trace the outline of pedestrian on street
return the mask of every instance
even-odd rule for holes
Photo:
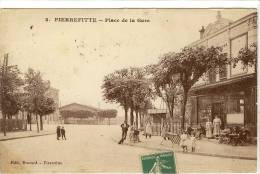
[[[119,140],[118,144],[122,144],[126,138],[127,134],[127,133],[129,126],[125,120],[123,124],[121,124],[122,133],[122,137],[120,141]]]
[[[141,142],[139,136],[139,132],[138,127],[135,121],[133,124],[134,134],[134,138],[136,142]]]
[[[65,130],[63,126],[61,129],[61,132],[62,140],[65,139],[66,141]]]
[[[151,139],[152,132],[152,128],[151,123],[152,122],[148,121],[145,127],[145,135],[147,139],[148,135]]]
[[[161,145],[164,143],[162,142],[167,140],[166,137],[166,125],[164,124],[162,124],[161,130],[161,134],[162,140],[160,144]]]
[[[57,126],[56,133],[57,135],[57,139],[58,141],[61,135],[61,131],[60,126]]]

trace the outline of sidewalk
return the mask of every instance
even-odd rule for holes
[[[29,125],[28,124],[27,131],[8,132],[7,132],[5,137],[2,131],[0,134],[0,141],[5,141],[9,140],[25,138],[32,137],[48,135],[55,134],[56,128],[57,125],[44,125],[43,127],[43,131],[37,132],[37,128],[36,125],[32,125],[32,131],[28,130],[29,129]]]
[[[252,160],[256,160],[257,158],[257,146],[255,145],[235,146],[224,144],[220,144],[215,140],[201,139],[203,140],[197,140],[196,145],[196,151],[191,153],[191,149],[189,145],[188,148],[188,154],[200,155],[205,156],[210,156],[228,158],[243,159]],[[159,150],[173,150],[177,153],[183,153],[182,149],[179,145],[175,144],[172,144],[171,141],[167,140],[168,141],[163,141],[163,145],[160,145],[162,138],[163,137],[157,136],[153,136],[151,139],[147,138],[147,140],[144,136],[140,135],[140,138],[141,142],[137,143],[131,143],[127,140],[124,144],[128,145],[133,146],[144,148]]]

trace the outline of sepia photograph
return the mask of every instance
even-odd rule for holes
[[[35,9],[0,9],[0,173],[153,173],[257,173],[257,8],[222,8],[218,9],[174,8],[162,9],[158,8],[78,9]]]

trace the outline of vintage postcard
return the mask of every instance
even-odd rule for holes
[[[0,173],[72,173],[76,172],[85,173],[99,172],[104,173],[213,173],[257,173],[257,23],[257,9],[124,9],[120,9],[0,9],[0,16]]]

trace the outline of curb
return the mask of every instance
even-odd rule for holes
[[[257,158],[253,157],[236,156],[228,155],[212,154],[203,153],[195,152],[186,152],[178,151],[174,151],[175,153],[188,154],[194,155],[205,156],[215,157],[226,158],[236,159],[251,160],[257,160]],[[148,149],[162,151],[169,150],[173,151],[172,150],[171,148],[163,148],[165,149],[159,148],[149,147],[137,145],[135,145],[128,143],[124,143],[124,144],[129,146],[143,148]]]
[[[44,133],[46,134],[34,135],[25,136],[17,137],[2,139],[0,139],[0,141],[14,140],[17,139],[29,138],[41,136],[52,135],[56,133]]]

